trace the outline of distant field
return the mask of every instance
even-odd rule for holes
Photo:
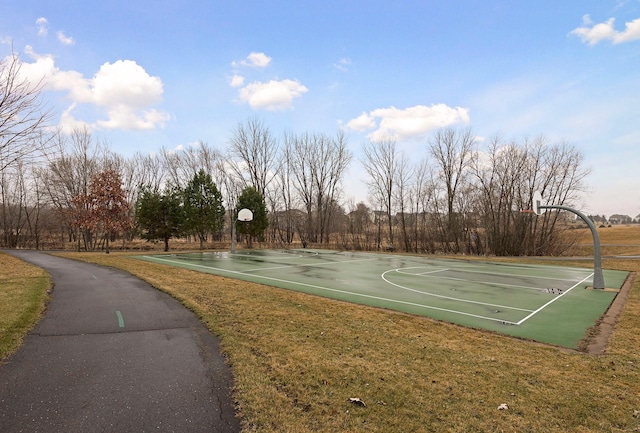
[[[631,256],[640,255],[640,224],[633,224],[629,225],[618,225],[598,228],[598,234],[600,238],[602,254],[604,256],[613,256],[624,255]],[[578,234],[577,244],[568,251],[567,255],[585,256],[593,254],[593,244],[591,231],[587,228],[571,231],[571,234]]]

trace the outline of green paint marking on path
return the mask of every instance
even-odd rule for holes
[[[118,323],[120,328],[124,328],[124,320],[121,312],[119,311],[117,311],[115,312],[118,319]]]

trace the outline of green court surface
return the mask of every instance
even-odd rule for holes
[[[520,264],[510,264],[425,257],[312,250],[244,250],[237,253],[217,252],[136,256],[137,259],[170,265],[351,302],[416,314],[473,328],[483,329],[575,349],[586,333],[606,311],[617,294],[615,290],[590,290],[593,274],[589,269]],[[627,272],[604,270],[606,288],[620,289],[627,276]]]

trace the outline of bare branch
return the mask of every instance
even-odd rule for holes
[[[0,171],[16,161],[43,149],[48,140],[43,140],[48,122],[52,115],[51,110],[45,106],[40,97],[44,82],[32,83],[25,78],[22,78],[20,72],[22,64],[18,55],[13,53],[0,61]]]

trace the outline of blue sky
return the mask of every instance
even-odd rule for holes
[[[346,131],[354,157],[345,198],[366,199],[358,159],[362,144],[370,138],[392,135],[404,151],[420,159],[426,152],[427,137],[438,126],[471,128],[479,137],[488,139],[497,134],[508,140],[544,135],[554,142],[564,140],[580,148],[592,173],[588,178],[590,190],[580,208],[588,213],[640,215],[640,0],[522,1],[513,0],[407,1],[258,1],[20,0],[0,3],[0,56],[7,56],[12,48],[21,55],[24,72],[33,77],[47,75],[46,101],[57,110],[56,122],[66,129],[85,124],[115,151],[124,155],[184,147],[199,140],[224,148],[236,124],[257,116],[278,136],[283,132],[318,132],[333,135],[340,127]]]

